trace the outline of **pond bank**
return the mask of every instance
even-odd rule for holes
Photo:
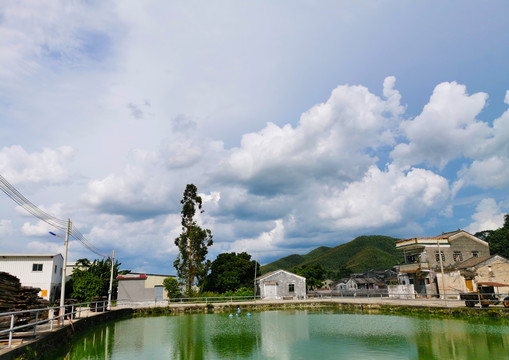
[[[114,309],[110,311],[98,313],[88,317],[74,320],[72,325],[67,325],[60,327],[56,327],[52,330],[40,331],[35,338],[23,342],[22,344],[10,349],[0,349],[0,360],[27,360],[38,359],[44,354],[52,351],[60,347],[71,340],[71,338],[89,329],[98,324],[131,316],[133,312],[132,309],[125,308],[123,309]]]
[[[315,300],[269,301],[236,302],[226,303],[220,303],[174,304],[164,307],[153,307],[133,308],[133,316],[143,316],[192,313],[225,313],[223,312],[235,313],[239,307],[242,312],[277,310],[313,309],[326,308],[333,308],[345,311],[386,314],[425,314],[458,317],[485,317],[509,319],[509,309],[501,307],[477,308],[471,308],[456,306],[458,304],[451,304],[435,302],[413,302],[407,303],[371,302],[347,301],[341,300],[325,299]]]

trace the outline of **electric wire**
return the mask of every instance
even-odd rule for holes
[[[29,213],[53,227],[63,232],[67,232],[67,221],[59,219],[43,211],[31,202],[16,189],[0,174],[0,189],[10,198]],[[74,224],[71,224],[71,228],[69,230],[69,235],[80,242],[84,246],[95,254],[105,258],[109,256],[105,254],[87,240]]]

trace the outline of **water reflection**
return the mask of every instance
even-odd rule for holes
[[[125,360],[136,359],[308,359],[319,357],[323,359],[339,358],[347,356],[364,359],[509,359],[509,322],[502,323],[488,320],[473,322],[458,320],[428,319],[412,317],[356,314],[344,314],[332,311],[324,312],[290,311],[257,312],[250,317],[245,316],[229,318],[227,314],[208,314],[129,319],[98,328],[80,339],[73,344],[68,360],[119,359]],[[69,348],[60,355],[50,359],[63,359]]]
[[[261,324],[262,353],[265,358],[291,359],[292,349],[297,342],[309,342],[308,316],[306,311],[289,312],[281,311],[264,312],[259,314],[259,320]]]
[[[230,318],[226,317],[219,317],[215,322],[209,322],[209,326],[207,327],[206,331],[209,336],[216,358],[225,359],[237,358],[235,359],[249,358],[260,345],[260,340],[259,336],[260,330],[260,323],[257,317],[252,317],[243,316]]]
[[[172,359],[188,359],[192,360],[205,358],[207,344],[206,343],[206,337],[204,331],[205,321],[205,317],[198,315],[188,315],[186,316],[179,316],[174,318],[177,328],[176,330],[171,336],[168,340],[174,342]]]
[[[474,323],[457,320],[438,320],[434,319],[419,323],[418,328],[411,340],[415,344],[420,359],[509,359],[509,333],[507,325],[496,325],[492,322],[482,323],[478,322]]]

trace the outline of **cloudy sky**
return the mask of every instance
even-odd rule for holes
[[[205,202],[200,224],[212,230],[215,242],[209,253],[212,260],[219,252],[249,251],[263,264],[292,253],[305,253],[320,245],[335,246],[361,235],[378,234],[399,237],[431,236],[460,228],[473,232],[500,227],[509,208],[509,3],[505,1],[321,1],[299,0],[263,1],[203,1],[5,0],[0,2],[0,174],[38,207],[60,219],[70,219],[93,245],[108,254],[113,248],[126,269],[174,275],[173,262],[178,254],[173,242],[180,232],[180,199],[187,183],[195,183]],[[0,252],[62,252],[63,242],[47,233],[53,229],[27,213],[0,192]],[[97,257],[74,239],[70,244],[69,259]]]

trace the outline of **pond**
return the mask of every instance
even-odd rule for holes
[[[77,339],[70,348],[62,349],[61,353],[51,355],[51,359],[82,360],[109,359],[136,360],[175,359],[349,359],[509,359],[509,323],[492,320],[466,320],[401,316],[344,313],[325,311],[269,311],[230,317],[226,314],[201,314],[158,317],[133,318],[99,326]]]

